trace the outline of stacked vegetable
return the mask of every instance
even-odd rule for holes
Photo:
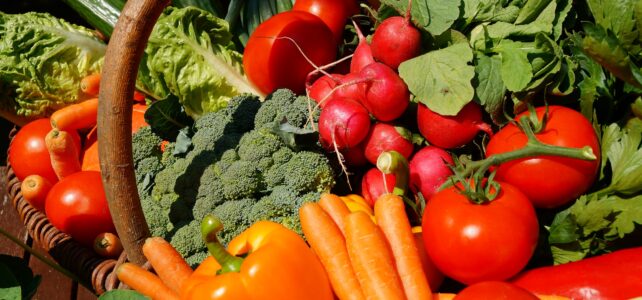
[[[641,6],[633,1],[516,0],[512,1],[374,1],[360,4],[368,16],[358,15],[346,26],[348,18],[357,11],[357,1],[303,0],[287,3],[276,0],[270,13],[260,14],[261,23],[245,17],[258,7],[268,7],[267,3],[228,1],[228,10],[168,7],[155,27],[140,68],[137,85],[151,104],[145,116],[150,126],[140,129],[133,137],[134,163],[143,209],[153,235],[165,238],[191,266],[201,265],[191,277],[199,293],[211,294],[214,290],[196,284],[244,274],[239,257],[230,257],[218,240],[235,256],[256,243],[254,225],[304,235],[317,256],[307,262],[322,265],[338,298],[425,298],[435,291],[462,292],[456,297],[498,297],[497,292],[528,298],[545,294],[581,297],[571,291],[584,288],[581,282],[540,284],[548,271],[537,267],[566,263],[567,269],[576,270],[600,254],[630,259],[630,251],[614,251],[639,245],[641,174],[642,96],[639,67]],[[619,295],[590,279],[590,287],[609,296],[634,297],[640,280],[623,281]],[[202,234],[201,221],[211,213],[225,224]],[[308,288],[324,298],[328,282],[316,271],[319,281]],[[218,259],[224,272],[241,273],[214,276],[216,267],[208,253]],[[284,269],[283,278],[302,276],[300,268]],[[352,186],[364,199],[334,196],[348,192]],[[176,297],[186,293],[181,286],[165,282]],[[279,282],[264,281],[264,295]],[[252,292],[236,286],[237,298]],[[589,273],[604,272],[598,266]]]

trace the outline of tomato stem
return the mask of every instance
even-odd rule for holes
[[[470,200],[476,203],[481,203],[493,200],[499,192],[499,186],[493,181],[494,173],[491,173],[488,179],[484,180],[486,174],[491,166],[495,166],[513,160],[537,156],[554,156],[565,157],[584,160],[596,160],[597,158],[590,146],[585,146],[581,148],[574,148],[555,146],[543,143],[538,140],[532,127],[528,116],[523,116],[519,121],[520,127],[528,138],[526,145],[523,148],[508,152],[492,155],[482,160],[465,162],[463,168],[456,170],[456,174],[444,185],[450,185],[459,182],[464,187],[459,187],[462,193],[466,195]],[[472,178],[473,184],[468,183]],[[490,188],[495,186],[495,190]]]
[[[223,229],[223,225],[220,219],[213,215],[206,215],[201,224],[201,229],[202,237],[210,253],[216,260],[222,268],[217,272],[220,274],[231,272],[239,272],[244,259],[243,258],[234,256],[228,252],[218,239],[217,233]]]

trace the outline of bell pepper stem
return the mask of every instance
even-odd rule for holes
[[[405,157],[396,151],[387,151],[380,154],[377,160],[377,167],[382,173],[387,174],[394,174],[395,178],[395,186],[393,190],[393,194],[400,196],[404,196],[408,185],[409,171],[408,162]]]
[[[201,226],[202,237],[210,253],[219,264],[221,267],[219,274],[231,272],[239,272],[243,262],[243,258],[231,255],[220,242],[216,234],[223,229],[223,225],[220,219],[213,215],[206,215],[202,221]]]

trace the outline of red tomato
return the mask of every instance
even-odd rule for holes
[[[335,59],[337,47],[330,30],[320,18],[312,14],[301,11],[286,11],[273,16],[258,26],[249,38],[244,51],[243,64],[245,72],[249,80],[263,93],[269,93],[279,88],[288,88],[299,94],[304,93],[306,77],[315,68],[304,57],[304,53],[317,67],[330,63]],[[293,41],[300,47],[301,51],[296,47]]]
[[[53,226],[66,233],[85,246],[91,247],[97,235],[106,232],[115,233],[115,228],[109,210],[101,179],[100,172],[94,171],[81,171],[64,178],[54,185],[48,194],[45,205],[45,210],[47,217]]]
[[[586,191],[592,184],[597,174],[600,162],[600,151],[598,138],[590,122],[577,111],[561,106],[549,106],[549,117],[544,130],[536,134],[537,139],[543,143],[558,146],[579,148],[589,145],[592,149],[598,160],[590,161],[560,157],[542,156],[511,161],[500,165],[497,169],[496,179],[513,184],[526,195],[536,207],[547,208],[559,207],[575,199]],[[523,148],[527,141],[526,135],[515,125],[509,124],[496,133],[490,140],[486,148],[486,157]],[[544,106],[536,109],[537,115],[541,119],[545,111]],[[516,120],[528,113],[526,112],[517,116]]]
[[[476,300],[480,299],[511,300],[537,300],[539,298],[530,292],[520,287],[506,282],[496,281],[485,281],[468,286],[458,293],[454,298],[454,300]]]
[[[449,187],[434,194],[427,203],[422,220],[423,236],[427,252],[437,267],[447,276],[466,284],[492,280],[504,280],[518,273],[527,264],[535,249],[538,239],[538,221],[533,206],[523,193],[516,188],[506,183],[500,183],[500,192],[494,200],[484,204],[475,204],[453,187]]]
[[[359,12],[358,2],[354,0],[297,0],[294,4],[292,10],[299,11],[304,11],[315,15],[322,19],[325,24],[329,27],[332,32],[336,42],[340,43],[343,36],[343,30],[348,19],[353,15]]]
[[[10,164],[18,179],[21,181],[29,175],[37,174],[49,180],[52,184],[59,181],[51,165],[50,156],[45,144],[45,137],[52,128],[48,117],[30,122],[21,128],[11,142],[8,151],[8,159]],[[72,134],[76,143],[80,148],[80,138],[75,131]]]

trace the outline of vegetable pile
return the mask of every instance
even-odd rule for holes
[[[144,214],[154,239],[144,249],[156,275],[126,263],[117,275],[140,292],[154,298],[266,298],[372,299],[446,299],[578,297],[628,298],[641,296],[642,281],[627,277],[610,289],[597,274],[622,269],[623,262],[642,266],[639,255],[642,214],[642,5],[640,1],[599,0],[414,1],[298,0],[242,1],[230,0],[213,5],[207,1],[177,2],[164,10],[152,33],[139,69],[136,98],[146,101],[145,123],[133,127],[133,164]],[[95,121],[96,93],[85,74],[100,70],[101,52],[73,76],[73,85],[64,92],[77,95],[81,79],[83,96],[68,100],[79,103],[59,109],[45,102],[28,108],[51,117],[38,132],[44,138],[54,124],[62,148],[79,152],[14,150],[51,160],[52,169],[29,165],[29,160],[14,159],[10,164],[27,185],[25,197],[43,199],[36,191],[28,197],[28,185],[41,185],[54,191],[59,177],[73,176],[75,170],[98,170],[95,142],[89,132]],[[52,19],[46,15],[2,16],[4,22],[22,17]],[[13,65],[39,60],[21,55]],[[27,42],[22,45],[38,58],[37,47]],[[0,89],[26,108],[25,99]],[[109,21],[95,26],[109,36]],[[175,274],[168,273],[168,262],[180,266]],[[72,108],[85,113],[86,118],[73,117]],[[23,168],[42,177],[26,178]],[[261,256],[272,250],[272,261]],[[25,91],[24,87],[11,87],[8,91]],[[278,265],[278,275],[266,275]],[[66,26],[63,32],[82,30]],[[247,269],[267,266],[256,273]]]

